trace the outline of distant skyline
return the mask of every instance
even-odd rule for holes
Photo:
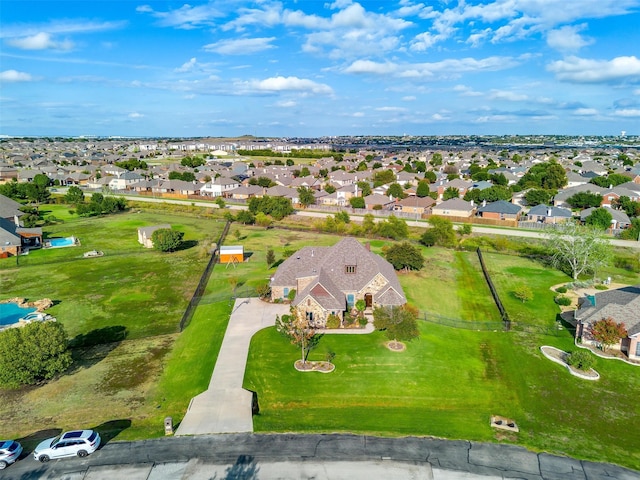
[[[251,135],[262,136],[389,135],[501,135],[505,134],[594,135],[640,135],[640,0],[595,0],[399,1],[240,1],[113,1],[0,0],[0,135],[204,137]]]

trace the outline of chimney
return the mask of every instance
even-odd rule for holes
[[[487,199],[483,200],[482,205],[483,207],[486,206],[486,200]]]
[[[470,204],[472,208],[474,205],[474,200],[470,200]]]
[[[547,215],[548,217],[552,216],[552,211],[551,207],[548,207],[547,210]]]
[[[14,222],[16,227],[20,227],[21,226],[19,220],[18,216],[16,215],[14,215]]]

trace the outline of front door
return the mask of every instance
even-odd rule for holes
[[[364,295],[364,297],[366,308],[371,308],[372,306],[372,294],[368,293]]]

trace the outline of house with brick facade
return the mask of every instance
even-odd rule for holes
[[[325,328],[328,316],[332,314],[342,319],[345,312],[352,310],[357,300],[364,300],[367,308],[373,308],[382,306],[405,305],[406,298],[392,265],[382,257],[373,253],[354,238],[346,237],[332,247],[307,246],[298,251],[283,262],[278,268],[271,280],[271,299],[276,301],[288,298],[292,291],[296,292],[292,304],[305,314],[316,328]]]
[[[619,343],[611,348],[624,352],[630,360],[640,361],[640,284],[599,292],[594,295],[587,296],[579,300],[578,309],[573,313],[576,325],[576,339],[586,344],[598,344],[589,333],[589,328],[594,322],[611,317],[616,323],[623,323],[627,331],[627,337],[622,339]]]

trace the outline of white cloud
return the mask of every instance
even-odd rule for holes
[[[227,55],[236,55],[251,54],[273,48],[272,42],[277,38],[273,37],[263,37],[261,38],[246,38],[222,40],[218,42],[206,45],[203,47],[205,51],[214,52]]]
[[[615,115],[623,117],[640,117],[640,109],[621,109],[614,111]]]
[[[360,74],[364,73],[377,74],[387,74],[392,73],[397,71],[397,65],[390,62],[380,63],[368,60],[357,60],[344,70],[345,73],[351,73]]]
[[[517,101],[524,101],[528,100],[528,96],[523,94],[519,94],[510,91],[492,90],[490,94],[489,93],[489,98],[494,99],[500,100]]]
[[[12,83],[19,82],[28,82],[33,79],[31,75],[27,73],[14,70],[8,70],[0,72],[0,82]]]
[[[571,112],[574,114],[572,115],[583,116],[594,116],[599,114],[598,110],[593,108],[579,108]]]
[[[172,27],[183,29],[192,29],[204,26],[211,26],[215,25],[215,20],[225,15],[218,8],[211,3],[195,6],[185,4],[177,9],[164,12],[156,11],[149,5],[143,5],[136,8],[136,12],[149,14],[158,19],[161,26]]]
[[[286,77],[280,76],[257,80],[246,83],[246,86],[255,91],[262,92],[277,92],[294,91],[306,93],[330,95],[333,94],[333,90],[328,85],[315,82],[308,79],[304,79],[293,76]]]
[[[128,117],[134,119],[138,118],[142,118],[145,116],[142,114],[137,112],[133,112],[129,114]]]
[[[297,102],[296,102],[292,100],[289,100],[285,101],[281,101],[276,103],[276,106],[282,108],[291,108],[297,106]]]
[[[464,85],[457,85],[453,87],[453,91],[458,92],[463,96],[468,96],[473,97],[478,96],[482,96],[483,94],[482,92],[476,91],[469,87]]]
[[[640,59],[634,56],[625,56],[621,57],[617,57],[611,60],[598,60],[586,59],[575,57],[570,57],[564,60],[553,62],[547,66],[547,70],[553,72],[559,80],[578,83],[602,83],[616,81],[622,81],[626,79],[635,80],[640,76]]]
[[[50,33],[44,32],[40,32],[30,36],[8,39],[7,43],[17,48],[25,50],[43,50],[47,49],[58,50],[69,50],[73,48],[74,44],[70,40],[59,41],[55,41],[52,37]]]
[[[403,107],[385,106],[383,107],[379,107],[375,109],[376,111],[387,112],[403,112],[407,110],[407,109]]]
[[[417,97],[412,95],[408,95],[408,96],[401,97],[403,101],[414,101],[418,98]]]
[[[549,31],[547,35],[547,43],[550,47],[560,51],[577,51],[583,47],[593,43],[593,39],[587,38],[580,35],[579,32],[586,28],[586,24],[580,24],[582,25],[570,26],[564,26],[558,29]]]
[[[181,67],[177,68],[173,71],[181,73],[192,71],[196,65],[197,61],[195,56],[189,60],[189,61],[184,63]]]

